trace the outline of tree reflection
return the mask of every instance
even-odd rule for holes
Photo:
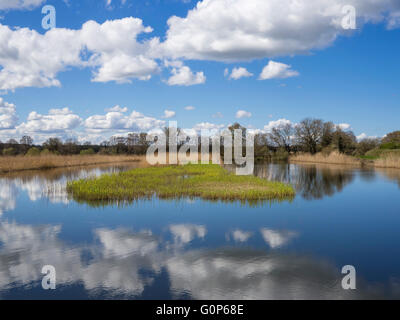
[[[355,179],[355,172],[353,168],[335,165],[319,165],[313,164],[309,165],[284,163],[277,163],[279,164],[255,165],[255,175],[269,180],[282,182],[291,184],[295,187],[297,194],[300,194],[303,198],[308,200],[317,199],[321,199],[326,196],[331,196],[338,192],[340,192]]]

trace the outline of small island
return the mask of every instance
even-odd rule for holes
[[[237,176],[229,172],[221,166],[212,164],[189,164],[172,166],[172,165],[142,168],[114,174],[108,174],[98,177],[68,182],[67,190],[72,197],[78,201],[94,202],[101,201],[129,201],[156,196],[160,198],[168,198],[197,197],[209,200],[236,200],[252,202],[256,201],[292,199],[295,195],[294,187],[278,182],[272,182],[253,176]]]

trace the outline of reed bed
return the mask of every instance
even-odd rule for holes
[[[356,158],[337,152],[333,152],[328,155],[322,154],[323,153],[318,153],[314,155],[310,154],[300,154],[290,157],[290,162],[298,162],[315,163],[334,164],[353,165],[360,166],[364,163],[362,161]]]
[[[400,169],[400,154],[396,153],[391,153],[393,154],[388,154],[383,157],[378,159],[374,161],[374,167],[379,168],[385,168]]]
[[[70,156],[52,155],[47,155],[43,156],[6,156],[0,157],[0,173],[6,173],[18,171],[60,168],[94,165],[117,163],[130,162],[144,162],[146,161],[144,156],[132,156],[118,155],[114,156],[106,155],[74,155]]]
[[[219,165],[188,164],[179,166],[164,166],[134,169],[129,171],[115,174],[107,174],[100,177],[69,182],[66,189],[74,199],[81,202],[110,201],[129,201],[156,196],[160,198],[177,198],[188,197],[193,198],[198,197],[209,200],[231,200],[252,201],[259,200],[292,199],[295,195],[295,191],[291,186],[277,182],[272,182],[252,176],[237,176],[230,173]]]

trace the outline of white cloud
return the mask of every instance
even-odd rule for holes
[[[225,127],[224,125],[220,124],[215,124],[208,122],[201,122],[203,123],[199,123],[194,126],[193,129],[197,131],[201,131],[203,130],[208,131],[219,130]]]
[[[105,109],[105,111],[110,112],[117,112],[124,113],[128,111],[128,108],[126,107],[121,107],[118,105],[114,106],[115,107]]]
[[[3,100],[4,99],[0,97],[0,130],[9,129],[14,129],[18,121],[18,117],[16,111],[16,106]]]
[[[229,77],[229,79],[232,79],[237,80],[244,77],[252,77],[253,75],[253,74],[249,72],[246,68],[240,67],[238,68],[233,68],[233,69]]]
[[[341,35],[349,33],[342,26],[343,15],[342,8],[346,5],[352,5],[357,8],[358,29],[366,22],[379,22],[386,21],[388,27],[398,26],[400,7],[399,0],[270,0],[205,0],[200,2],[184,17],[172,16],[168,21],[167,39],[163,44],[164,49],[170,56],[178,58],[225,61],[233,61],[248,60],[267,57],[285,56],[308,52],[311,50],[324,48],[330,45]]]
[[[336,126],[342,130],[347,130],[351,129],[351,125],[346,123],[342,123],[337,125]]]
[[[259,80],[265,80],[277,78],[283,79],[284,78],[294,77],[299,75],[300,74],[296,71],[290,69],[291,67],[290,65],[282,64],[284,63],[275,62],[271,60],[263,69],[262,72],[259,77]]]
[[[23,87],[45,87],[61,85],[57,77],[58,72],[65,71],[68,67],[90,67],[93,71],[93,77],[92,81],[99,82],[115,81],[119,83],[129,82],[133,79],[146,80],[159,71],[158,65],[151,56],[151,52],[157,44],[157,39],[139,42],[136,39],[139,34],[152,32],[152,28],[143,26],[142,20],[130,17],[118,20],[107,21],[102,24],[92,21],[86,22],[80,30],[75,30],[56,28],[49,31],[42,35],[35,31],[25,28],[12,29],[0,24],[0,79],[0,90],[12,90]]]
[[[158,65],[153,59],[149,57],[149,52],[155,43],[151,41],[137,42],[138,35],[144,33],[149,33],[154,30],[150,27],[145,27],[141,19],[130,17],[122,19],[107,21],[100,25],[94,21],[88,21],[82,27],[80,34],[82,43],[92,54],[89,61],[91,66],[98,67],[95,71],[93,81],[98,82],[102,82],[115,81],[120,83],[129,82],[133,79],[146,80],[150,79],[151,75],[158,72]]]
[[[198,72],[194,74],[189,67],[185,66],[183,66],[179,68],[173,68],[171,72],[172,72],[172,76],[168,79],[167,83],[171,86],[175,85],[182,86],[189,86],[193,85],[202,84],[206,82],[206,78],[203,72]]]
[[[250,118],[252,117],[252,113],[249,112],[244,110],[239,110],[238,112],[237,110],[236,117],[237,119],[246,118]]]
[[[82,120],[80,117],[67,108],[61,109],[51,109],[47,115],[40,114],[35,111],[31,112],[28,116],[27,121],[22,123],[17,127],[17,131],[26,134],[54,133],[64,133],[77,127],[81,124]]]
[[[164,114],[163,118],[168,119],[174,117],[176,114],[176,112],[171,110],[164,110]]]
[[[275,128],[289,124],[291,124],[293,123],[289,120],[283,118],[275,121],[270,121],[266,126],[265,124],[264,129],[266,132],[270,132],[273,128]]]
[[[398,0],[240,0],[205,0],[200,2],[182,18],[174,16],[168,20],[168,28],[165,41],[161,43],[158,37],[149,37],[142,40],[137,40],[151,33],[154,29],[144,25],[141,19],[130,17],[107,21],[101,24],[94,21],[88,21],[79,29],[55,28],[43,34],[27,28],[13,28],[0,24],[0,92],[25,87],[39,87],[62,86],[57,77],[59,73],[74,68],[89,68],[93,73],[92,81],[125,83],[135,80],[148,80],[160,71],[159,61],[167,61],[172,70],[172,76],[168,79],[167,84],[185,86],[204,83],[207,79],[202,71],[194,73],[183,63],[184,59],[227,61],[249,60],[257,58],[284,56],[304,53],[331,45],[339,35],[348,34],[340,24],[343,17],[342,8],[345,4],[357,7],[358,29],[366,22],[386,22],[389,29],[400,26],[400,4]],[[261,75],[260,79],[283,78],[298,75],[296,71],[291,70],[283,65],[272,65]],[[0,8],[28,8],[45,2],[41,0],[2,0]],[[231,74],[232,79],[250,75],[240,68]]]
[[[104,115],[94,115],[89,117],[85,120],[84,125],[86,129],[103,131],[106,130],[137,131],[147,131],[152,129],[159,128],[165,125],[165,121],[159,120],[155,118],[151,117],[144,116],[142,113],[135,111],[127,115],[128,109],[117,106],[108,110],[111,110]]]
[[[375,136],[370,136],[365,133],[363,133],[361,134],[356,137],[358,141],[361,141],[365,139],[376,139],[379,137]]]
[[[196,109],[195,108],[194,106],[186,106],[184,109],[188,111],[192,111]]]
[[[0,3],[0,10],[19,9],[32,9],[46,2],[46,0],[1,0]]]

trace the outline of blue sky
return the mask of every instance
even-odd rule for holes
[[[0,139],[17,138],[28,133],[38,142],[52,136],[75,137],[81,140],[101,141],[113,134],[123,134],[134,131],[148,131],[164,125],[169,120],[178,121],[179,126],[185,128],[221,128],[236,121],[255,129],[267,130],[283,118],[295,123],[306,117],[314,117],[332,121],[337,124],[349,124],[356,135],[380,136],[400,128],[400,65],[399,61],[400,37],[400,4],[390,0],[373,1],[311,0],[306,9],[292,8],[290,0],[276,1],[240,0],[233,6],[231,0],[209,0],[197,6],[197,1],[170,0],[138,1],[103,0],[64,1],[24,0],[33,5],[26,7],[20,0],[0,0],[0,41],[0,116]],[[345,3],[353,4],[357,11],[357,29],[353,31],[344,30],[334,24],[343,12],[331,6],[335,3],[339,6]],[[57,27],[53,37],[45,38],[47,31],[42,28],[42,7],[48,3],[56,8]],[[89,19],[97,22],[90,32],[63,37],[65,30],[78,32]],[[230,78],[232,68],[246,68],[248,77]],[[322,8],[336,10],[327,17],[318,15]],[[137,28],[137,23],[126,17],[139,18],[143,27]],[[121,22],[112,27],[104,24],[107,20]],[[175,15],[182,19],[167,24],[168,19]],[[286,19],[291,15],[296,23],[292,26]],[[79,49],[74,50],[73,44],[81,42]],[[122,39],[113,40],[116,31]],[[144,27],[152,27],[152,31],[143,32]],[[148,45],[148,41],[155,39],[155,45]],[[185,110],[186,106],[193,106],[195,110]],[[265,67],[264,80],[259,79]]]

